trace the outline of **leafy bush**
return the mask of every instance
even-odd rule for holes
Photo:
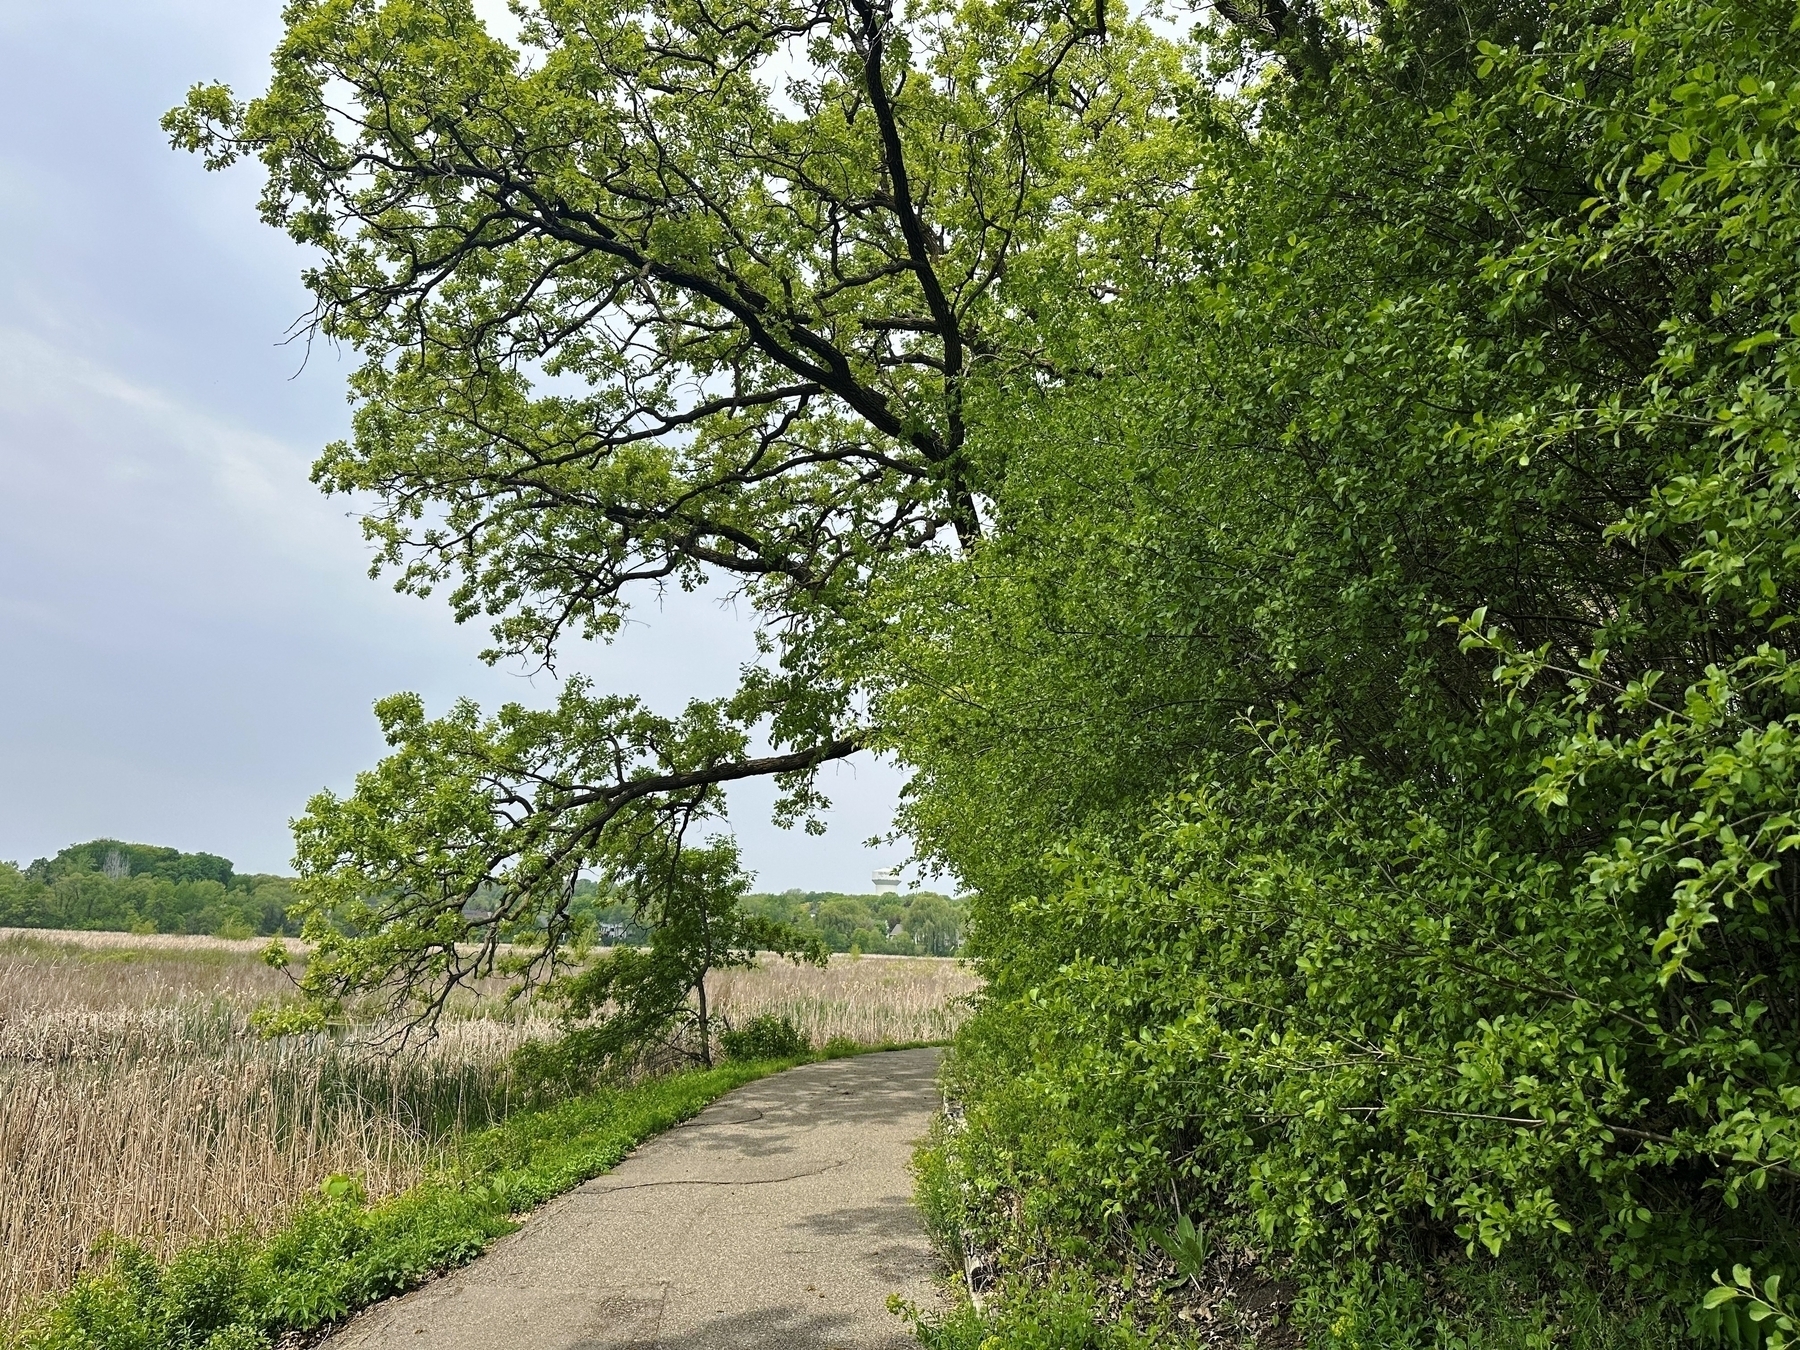
[[[513,1087],[523,1101],[535,1105],[557,1101],[571,1095],[595,1090],[608,1078],[611,1068],[605,1046],[594,1046],[588,1033],[576,1029],[550,1040],[528,1040],[512,1051],[508,1066]]]
[[[731,1061],[776,1060],[799,1057],[811,1051],[810,1044],[789,1016],[761,1015],[752,1019],[739,1028],[729,1029],[722,1033],[720,1039],[726,1058]]]
[[[889,703],[921,768],[905,809],[926,846],[977,887],[971,946],[990,985],[951,1067],[970,1127],[942,1147],[976,1229],[1013,1272],[1118,1261],[1132,1227],[1201,1214],[1220,1245],[1294,1265],[1311,1334],[1363,1325],[1371,1344],[1450,1343],[1449,1272],[1508,1269],[1482,1296],[1536,1301],[1545,1282],[1592,1291],[1619,1314],[1685,1324],[1718,1268],[1800,1274],[1800,908],[1800,397],[1800,61],[1791,8],[1752,1],[1637,0],[1624,6],[1369,9],[1375,41],[1246,43],[1247,94],[1193,95],[1178,202],[1111,215],[1113,305],[1099,318],[1075,299],[1046,362],[1118,374],[1021,402],[988,433],[1009,474],[994,513],[1017,526],[907,611],[909,686]]]

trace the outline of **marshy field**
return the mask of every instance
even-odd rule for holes
[[[474,999],[441,1024],[436,1037],[398,1053],[379,1045],[384,1028],[374,1022],[343,1034],[261,1039],[249,1025],[254,1008],[286,993],[290,979],[259,960],[265,941],[0,929],[0,1326],[70,1282],[112,1238],[130,1240],[165,1253],[194,1238],[274,1227],[330,1175],[356,1174],[375,1199],[408,1188],[454,1148],[461,1134],[501,1119],[513,1103],[508,1057],[524,1040],[554,1036],[555,1023],[534,1005]],[[964,1017],[977,979],[961,962],[928,958],[839,956],[823,969],[770,961],[754,969],[716,973],[709,982],[710,1002],[733,1023],[766,1013],[788,1016],[817,1046],[837,1037],[868,1044],[945,1040]]]

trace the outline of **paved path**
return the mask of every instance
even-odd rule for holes
[[[934,1049],[873,1054],[798,1068],[729,1093],[689,1123],[648,1142],[612,1171],[543,1208],[476,1262],[412,1293],[370,1309],[328,1342],[332,1350],[845,1350],[899,1350],[917,1345],[905,1325],[884,1307],[890,1292],[927,1305],[934,1299],[934,1258],[910,1202],[909,1156],[938,1102]]]

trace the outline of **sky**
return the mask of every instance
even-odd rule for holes
[[[436,712],[458,697],[545,704],[556,692],[551,678],[479,662],[485,629],[455,624],[442,602],[400,596],[367,575],[368,555],[349,501],[323,498],[307,479],[316,451],[347,431],[346,363],[328,348],[283,341],[307,307],[300,250],[256,219],[256,166],[208,174],[195,158],[169,150],[157,120],[194,82],[222,80],[240,94],[259,92],[280,27],[277,0],[0,0],[0,126],[0,649],[0,859],[25,861],[98,836],[226,855],[243,871],[289,871],[289,821],[321,786],[343,792],[383,751],[370,708],[383,694],[416,689]],[[863,846],[887,830],[902,778],[894,767],[857,759],[825,770],[834,809],[822,839],[769,824],[770,789],[753,783],[733,791],[731,821],[759,889],[868,890],[871,870],[905,861],[905,845]],[[564,667],[673,712],[688,698],[726,692],[752,648],[748,622],[704,591],[644,605],[615,644],[571,650]]]

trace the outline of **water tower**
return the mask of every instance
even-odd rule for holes
[[[901,880],[900,873],[896,870],[877,870],[872,876],[872,881],[876,895],[888,895],[897,893],[900,888]]]

